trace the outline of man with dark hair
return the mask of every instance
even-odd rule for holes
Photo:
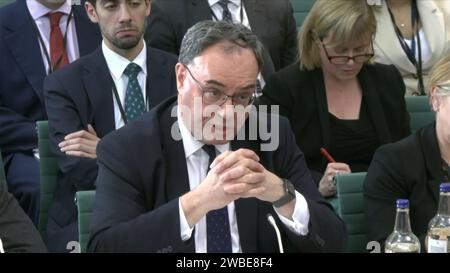
[[[224,22],[203,21],[193,26],[184,36],[176,69],[178,98],[172,98],[157,106],[138,121],[103,138],[98,147],[99,172],[97,179],[96,203],[91,222],[91,235],[88,250],[99,252],[278,252],[277,235],[265,217],[270,213],[280,228],[284,251],[297,252],[341,251],[345,240],[344,225],[327,202],[322,199],[306,166],[303,155],[298,149],[287,121],[283,118],[251,111],[255,93],[257,76],[261,69],[263,47],[254,34],[243,25]],[[278,145],[267,145],[269,140],[254,130],[259,127],[271,128],[270,140]]]
[[[176,94],[175,72],[176,56],[146,46],[143,37],[147,17],[150,13],[150,0],[88,0],[85,5],[88,16],[94,22],[99,24],[103,38],[103,43],[96,51],[64,69],[48,77],[44,86],[47,110],[49,119],[49,131],[53,150],[57,157],[59,169],[58,184],[54,199],[50,208],[47,228],[48,246],[50,251],[64,251],[68,242],[78,240],[77,213],[74,198],[76,191],[96,189],[94,183],[97,176],[96,148],[99,140],[110,132],[138,119],[141,114],[168,97]]]
[[[46,120],[47,116],[45,111],[43,93],[43,82],[46,75],[91,52],[100,44],[100,33],[97,27],[89,21],[82,6],[69,4],[67,0],[18,0],[0,9],[0,146],[4,160],[4,164],[10,191],[17,199],[24,210],[37,226],[39,215],[40,184],[39,179],[39,163],[37,159],[37,135],[35,122],[39,120]]]

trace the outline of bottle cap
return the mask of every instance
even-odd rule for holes
[[[450,183],[441,183],[440,186],[440,192],[450,192]]]
[[[397,199],[396,203],[397,207],[397,208],[401,209],[405,209],[409,208],[409,200],[407,199]]]

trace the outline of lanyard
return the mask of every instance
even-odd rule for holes
[[[239,23],[243,24],[243,7],[242,0],[241,0],[240,5],[240,21]],[[212,9],[211,6],[209,6],[211,13],[215,21],[220,21]]]
[[[46,47],[40,32],[34,20],[31,15],[31,13],[29,13],[32,22],[33,28],[38,38],[38,40],[44,52],[44,55],[48,65],[48,69],[47,74],[51,73],[58,68],[59,65],[62,60],[64,52],[58,58],[55,65],[53,66],[49,55],[49,51]],[[69,24],[73,16],[73,8],[71,8],[70,13],[69,13],[66,25],[66,29],[65,33],[63,37],[63,48],[66,48],[67,40],[67,35]]]
[[[417,4],[417,0],[413,0],[411,10],[411,23],[413,32],[411,40],[411,47],[409,47],[395,21],[395,19],[388,5],[387,7],[394,26],[395,31],[401,46],[411,63],[415,66],[418,79],[418,92],[414,92],[414,95],[425,95],[425,90],[423,81],[422,62],[422,55],[420,35],[418,32],[418,27],[420,20]],[[417,41],[418,58],[416,59],[416,37]]]

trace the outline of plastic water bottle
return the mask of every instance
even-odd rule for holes
[[[410,224],[409,211],[409,201],[406,199],[398,199],[396,203],[397,209],[394,231],[390,234],[386,240],[385,245],[385,253],[419,253],[421,248],[419,239],[412,233]]]
[[[428,226],[427,243],[427,251],[430,253],[450,253],[450,246],[449,242],[450,238],[450,183],[442,183],[440,186],[440,194],[439,205],[438,210],[436,216],[432,218]]]

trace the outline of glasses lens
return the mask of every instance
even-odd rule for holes
[[[349,58],[350,57],[345,56],[342,56],[338,57],[333,57],[331,58],[331,62],[334,64],[346,64],[348,62]]]

